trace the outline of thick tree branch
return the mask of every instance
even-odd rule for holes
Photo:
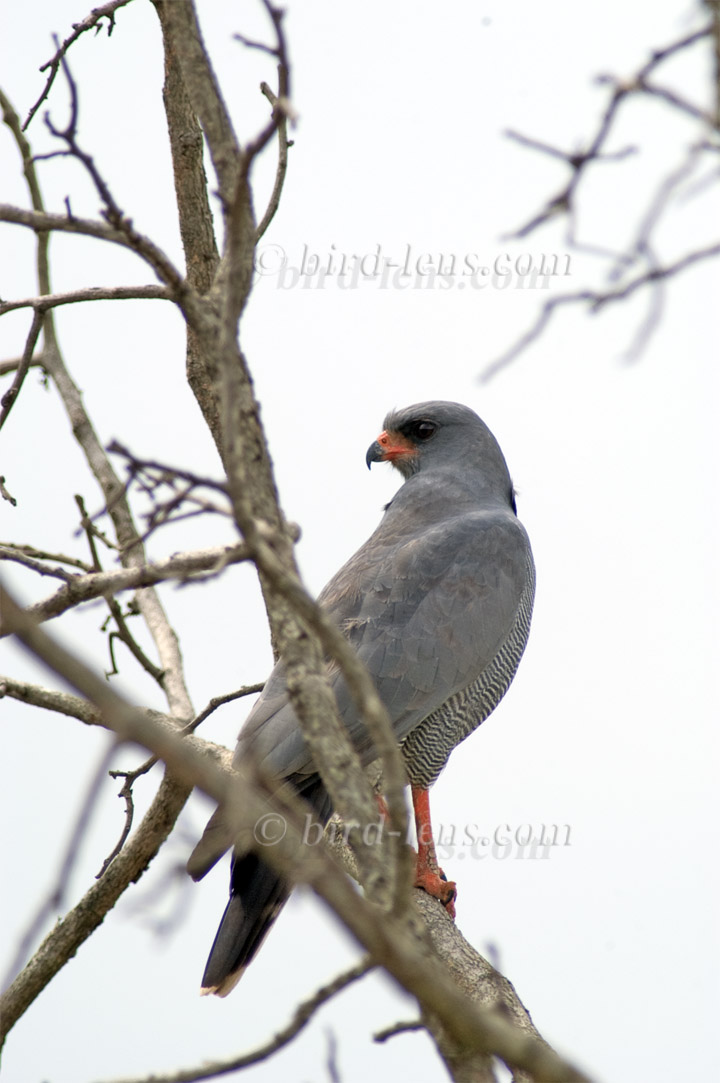
[[[202,127],[216,174],[221,199],[225,207],[231,203],[235,189],[240,149],[228,111],[204,44],[194,5],[190,0],[152,0],[163,27],[163,32],[179,64],[188,98]]]

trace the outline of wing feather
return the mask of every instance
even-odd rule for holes
[[[527,580],[528,538],[512,511],[496,504],[425,524],[409,522],[405,513],[401,531],[388,515],[376,532],[327,585],[319,600],[346,634],[373,677],[387,709],[399,741],[448,698],[477,679],[510,633]],[[283,665],[278,663],[241,733],[237,756],[252,752],[267,770],[279,776],[311,773],[314,768],[285,689]],[[373,760],[373,750],[341,673],[334,668],[333,683],[342,719],[365,762]]]

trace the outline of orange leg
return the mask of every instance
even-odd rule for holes
[[[418,845],[416,876],[414,886],[423,888],[427,893],[441,901],[450,916],[455,919],[455,909],[454,902],[457,895],[456,882],[448,881],[438,865],[431,824],[428,790],[415,786],[410,786],[414,810]]]

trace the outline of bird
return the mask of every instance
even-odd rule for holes
[[[317,600],[348,638],[374,680],[401,749],[413,804],[418,843],[415,885],[436,896],[454,919],[456,887],[439,868],[433,839],[428,795],[454,748],[469,736],[497,706],[513,679],[528,639],[535,589],[535,568],[528,535],[517,515],[515,492],[503,453],[489,428],[471,408],[455,402],[428,401],[390,412],[366,454],[366,464],[390,462],[404,481],[389,503],[375,532],[326,585]],[[249,965],[293,888],[253,851],[233,854],[229,900],[205,967],[201,992],[227,996]],[[290,702],[281,658],[241,730],[233,763],[251,759],[267,777],[290,783],[323,825],[332,816],[332,805]],[[371,766],[374,750],[339,667],[328,667],[341,718],[365,767]],[[199,881],[232,844],[217,810],[186,864],[190,876]]]

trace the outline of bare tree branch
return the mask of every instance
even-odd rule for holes
[[[0,430],[4,424],[21,389],[31,363],[32,357],[42,326],[42,314],[36,311],[33,315],[32,323],[27,338],[25,348],[12,385],[5,393],[0,400]]]
[[[606,306],[628,298],[647,285],[674,277],[692,265],[720,256],[720,241],[705,248],[691,252],[669,265],[653,268],[631,280],[624,285],[607,291],[585,290],[557,295],[544,303],[534,324],[505,352],[484,368],[479,381],[485,382],[493,378],[541,335],[557,309],[565,305],[586,304],[590,312],[597,312]]]
[[[211,572],[220,565],[225,566],[248,560],[249,554],[246,545],[224,546],[178,554],[164,561],[101,572],[72,576],[64,587],[48,598],[31,606],[28,611],[40,621],[51,619],[84,602],[126,590],[146,587],[170,580],[177,580],[184,583],[190,582],[201,572]],[[0,636],[8,634],[0,625]]]
[[[151,299],[172,300],[171,294],[165,287],[150,284],[145,286],[129,287],[124,286],[106,287],[91,287],[45,296],[39,296],[11,301],[0,302],[0,315],[19,309],[29,307],[42,313],[53,307],[90,301]],[[33,363],[38,364],[37,358]]]
[[[12,358],[0,362],[0,377],[16,371],[23,358]],[[42,354],[36,354],[30,362],[30,367],[43,367]]]
[[[30,705],[60,713],[77,719],[88,725],[104,726],[100,715],[96,709],[84,699],[68,693],[47,689],[41,686],[18,680],[3,674],[0,678],[0,698],[8,696]]]
[[[7,972],[2,981],[3,989],[8,986],[25,963],[39,934],[50,918],[64,907],[71,874],[77,858],[82,840],[90,823],[92,814],[110,763],[118,747],[114,742],[104,753],[98,766],[95,771],[60,862],[54,885],[40,905],[21,938]]]
[[[56,231],[94,237],[132,250],[148,263],[173,292],[173,298],[183,305],[188,303],[187,290],[179,273],[164,252],[148,238],[136,232],[131,226],[126,230],[120,230],[104,222],[65,215],[50,214],[39,211],[31,211],[6,204],[0,204],[0,221],[21,225],[40,233]]]
[[[102,867],[96,878],[100,878],[121,851],[130,833],[134,818],[134,806],[133,787],[136,780],[151,770],[158,762],[157,757],[152,756],[137,768],[131,771],[111,771],[110,775],[114,778],[122,777],[124,782],[118,796],[122,797],[126,804],[126,818],[124,827],[118,842],[104,862]],[[242,697],[262,691],[264,683],[260,682],[253,685],[244,686],[232,693],[213,698],[203,712],[181,730],[182,735],[192,733],[212,713],[220,706]]]
[[[181,1070],[164,1075],[153,1074],[147,1077],[137,1077],[131,1080],[112,1080],[111,1083],[188,1083],[215,1078],[246,1068],[266,1060],[300,1034],[323,1006],[340,992],[367,974],[375,964],[366,959],[341,974],[299,1005],[289,1023],[279,1031],[268,1041],[253,1051],[222,1061],[206,1062],[199,1066]]]
[[[23,126],[23,130],[27,128],[40,107],[47,98],[60,67],[61,62],[71,45],[86,31],[94,27],[100,30],[100,21],[106,17],[108,21],[107,32],[109,37],[112,33],[115,23],[115,12],[121,7],[131,2],[131,0],[111,0],[101,6],[96,8],[82,21],[73,25],[73,31],[57,49],[53,57],[41,67],[40,71],[50,69],[46,84],[39,98],[31,108]]]
[[[598,83],[610,85],[613,90],[596,132],[584,151],[566,152],[535,139],[531,139],[516,132],[507,132],[507,136],[528,147],[565,161],[571,167],[572,175],[567,185],[547,201],[545,208],[511,235],[522,239],[559,213],[569,212],[573,205],[579,184],[587,167],[596,161],[617,159],[618,155],[606,155],[604,149],[620,107],[629,96],[648,92],[647,78],[667,59],[707,38],[712,31],[709,25],[653,52],[650,58],[630,80],[616,79],[608,75],[598,77]],[[696,109],[692,114],[711,124],[713,119]],[[671,102],[687,112],[686,103]],[[620,156],[633,152],[635,148],[627,148]],[[574,242],[572,234],[569,239]]]
[[[287,115],[281,104],[281,99],[288,97],[286,70],[281,63],[278,68],[279,90],[279,97],[274,94],[268,84],[263,82],[261,86],[261,91],[275,109],[280,109],[281,113],[277,127],[278,137],[278,160],[273,190],[265,212],[256,232],[256,243],[262,238],[274,217],[279,206],[287,171],[288,159],[288,149],[292,144],[288,141],[287,130]]]
[[[5,483],[6,480],[4,475],[0,475],[0,495],[2,499],[8,501],[13,506],[17,506],[17,501],[7,489]]]
[[[692,174],[704,152],[716,152],[716,143],[711,137],[698,139],[696,130],[681,163],[661,181],[642,219],[635,242],[627,251],[617,253],[579,239],[577,233],[579,193],[588,169],[597,162],[617,161],[636,151],[635,146],[609,153],[606,148],[617,127],[621,110],[627,102],[639,96],[656,98],[666,103],[671,109],[712,130],[718,130],[718,117],[710,114],[707,109],[685,99],[672,89],[657,83],[654,78],[665,61],[713,36],[717,23],[717,12],[713,9],[713,22],[651,53],[650,57],[632,77],[623,79],[608,75],[598,76],[597,83],[610,87],[609,97],[594,134],[582,150],[569,152],[513,131],[506,132],[507,136],[527,148],[565,162],[571,170],[570,179],[522,226],[508,236],[522,240],[547,223],[563,220],[565,225],[565,244],[576,251],[613,260],[613,266],[608,275],[609,283],[616,282],[642,259],[645,269],[621,287],[579,291],[554,297],[543,305],[533,325],[507,350],[484,368],[480,379],[485,382],[503,369],[541,335],[555,311],[565,304],[586,303],[592,313],[607,305],[626,298],[646,287],[652,287],[648,310],[625,354],[626,360],[634,360],[645,346],[661,319],[663,294],[659,286],[691,265],[718,256],[720,245],[713,244],[675,259],[657,257],[651,234],[668,208],[678,186]]]
[[[350,932],[400,984],[419,999],[424,1011],[438,1019],[452,1041],[469,1056],[477,1052],[496,1054],[509,1065],[528,1071],[538,1083],[586,1083],[587,1077],[557,1055],[543,1040],[507,1022],[505,1009],[476,1007],[464,994],[437,959],[424,953],[408,916],[394,916],[360,898],[324,848],[307,846],[302,835],[302,803],[284,792],[275,795],[280,807],[285,810],[288,830],[283,840],[263,851],[263,859],[294,881],[305,881],[340,915]],[[138,742],[162,758],[183,787],[194,783],[222,804],[234,835],[248,831],[269,808],[266,800],[258,795],[251,775],[224,770],[197,751],[192,738],[184,738],[134,709],[106,683],[43,631],[0,586],[0,599],[7,624],[30,650],[92,700],[121,739]],[[20,1015],[17,987],[37,959],[37,955],[0,1001],[5,1034]],[[131,849],[129,845],[91,892],[101,888]],[[443,909],[441,920],[454,925]],[[428,902],[441,911],[440,904],[428,897]],[[54,934],[47,938],[39,954]]]
[[[33,567],[42,574],[56,574],[63,578],[62,569],[46,570],[43,561],[55,561],[79,569],[84,572],[90,572],[94,569],[85,562],[75,557],[62,554],[48,552],[31,545],[11,542],[0,543],[0,547],[3,552],[3,559],[17,560],[22,563],[25,556],[34,563],[28,567]]]
[[[0,561],[11,561],[22,565],[42,575],[60,579],[67,583],[75,579],[75,574],[60,566],[50,567],[44,562],[31,556],[23,550],[0,544]]]

